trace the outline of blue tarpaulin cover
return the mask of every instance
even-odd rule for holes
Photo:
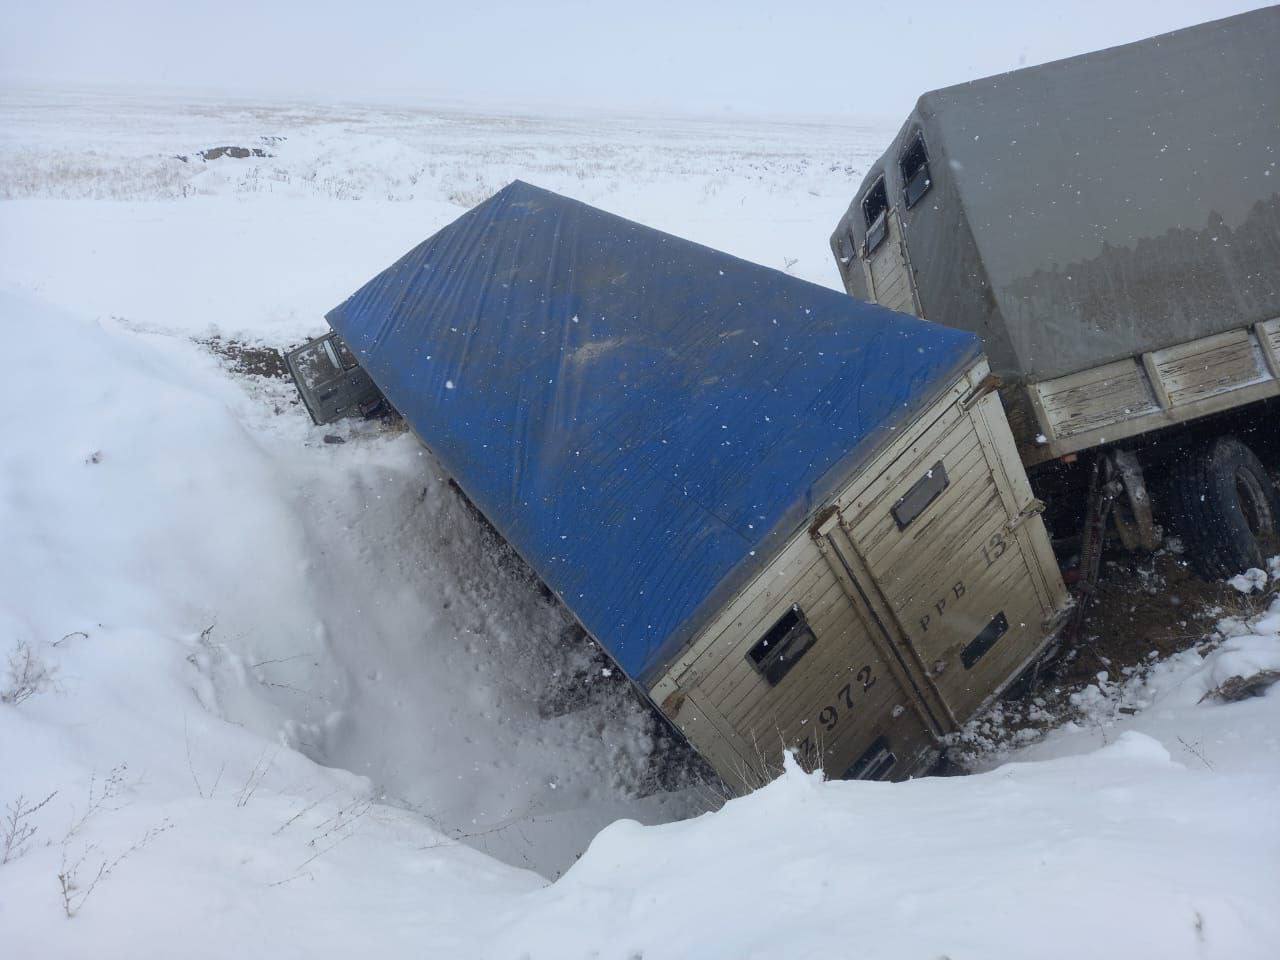
[[[631,677],[647,684],[889,437],[944,391],[981,352],[977,337],[897,313],[632,222],[517,180],[415,248],[326,315],[382,391],[475,504]]]

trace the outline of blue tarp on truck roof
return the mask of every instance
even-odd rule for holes
[[[981,353],[978,338],[891,311],[650,228],[517,180],[419,245],[326,316],[383,392],[479,509],[631,677],[647,684],[886,439],[944,391]]]

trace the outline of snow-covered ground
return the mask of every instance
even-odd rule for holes
[[[1280,666],[1280,602],[1261,593],[1202,646],[1076,693],[1077,717],[1034,744],[993,754],[982,774],[901,784],[828,783],[799,771],[723,808],[695,784],[663,790],[654,778],[655,729],[630,699],[603,696],[567,716],[545,708],[548,689],[593,667],[588,651],[562,641],[565,618],[499,553],[410,435],[370,424],[314,428],[281,381],[246,375],[200,342],[214,336],[282,347],[322,330],[322,313],[405,250],[515,176],[820,283],[837,285],[825,238],[892,129],[877,124],[595,116],[503,116],[459,110],[169,101],[90,93],[9,92],[0,107],[0,322],[6,349],[0,458],[0,798],[15,842],[0,865],[0,955],[18,957],[260,956],[571,957],[1266,957],[1280,944],[1280,693],[1224,704],[1204,695],[1232,676]],[[230,144],[271,155],[201,161],[198,151]]]

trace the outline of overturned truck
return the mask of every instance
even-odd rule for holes
[[[1055,520],[1072,521],[1085,511],[1096,529],[1105,496],[1092,495],[1086,512],[1067,468],[1081,456],[1103,468],[1124,545],[1151,548],[1159,541],[1157,519],[1181,532],[1203,574],[1220,577],[1261,562],[1276,531],[1280,505],[1259,454],[1275,456],[1280,379],[1280,56],[1280,8],[1272,7],[1123,46],[925,93],[884,155],[873,165],[830,239],[845,287],[852,296],[977,334],[984,342],[1024,462]]]
[[[326,316],[334,332],[290,358],[315,411],[355,409],[375,384],[474,504],[634,683],[735,790],[748,787],[779,766],[784,747],[834,776],[899,779],[929,767],[940,739],[972,716],[1043,652],[1062,621],[1068,598],[977,337],[883,309],[516,181],[417,247]]]

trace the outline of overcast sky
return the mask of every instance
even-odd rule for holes
[[[1042,3],[1031,0],[922,0],[788,3],[783,0],[739,0],[735,3],[656,0],[545,0],[541,2],[402,0],[220,0],[98,0],[5,0],[0,11],[0,83],[77,85],[105,83],[219,93],[363,100],[415,97],[513,105],[547,103],[645,109],[784,114],[844,114],[901,117],[924,90],[1149,36],[1266,4],[1225,0],[1091,0]]]

